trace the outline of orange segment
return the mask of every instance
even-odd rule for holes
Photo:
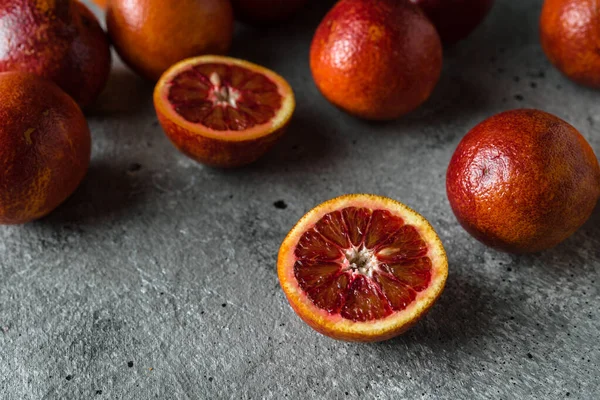
[[[291,305],[301,318],[318,331],[338,339],[365,341],[382,340],[399,334],[416,322],[441,294],[447,275],[447,260],[441,242],[427,221],[413,210],[391,199],[372,195],[347,195],[326,202],[307,213],[290,232],[281,247],[278,260],[278,272],[281,285]]]

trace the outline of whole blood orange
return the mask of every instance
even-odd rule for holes
[[[399,202],[383,197],[365,194],[341,196],[323,203],[306,214],[289,233],[280,248],[277,266],[280,283],[293,309],[308,324],[319,332],[337,339],[353,341],[378,341],[391,338],[405,331],[418,321],[433,304],[442,292],[448,273],[447,258],[442,244],[434,230],[423,217]]]
[[[78,105],[55,84],[30,73],[20,72],[6,72],[0,74],[0,145],[0,224],[20,224],[45,216],[71,195],[86,174],[90,159],[90,133],[85,119]]]
[[[231,0],[235,15],[239,20],[260,25],[265,24],[282,22],[299,10],[306,4],[308,0]]]
[[[335,105],[350,113],[364,118],[378,120],[394,119],[415,109],[427,99],[439,80],[442,64],[442,48],[436,29],[418,7],[406,0],[340,0],[319,25],[312,42],[310,54],[310,64],[315,83],[324,96]]]
[[[272,71],[248,62],[223,56],[201,56],[180,62],[168,70],[161,78],[155,88],[154,97],[155,108],[160,122],[170,140],[184,153],[199,162],[215,167],[235,167],[253,162],[271,148],[284,132],[295,109],[295,101],[292,89],[284,79]]]
[[[410,0],[414,3],[420,6],[436,27],[444,44],[453,44],[465,38],[475,30],[486,16],[492,7],[494,0]]]
[[[96,99],[106,84],[110,70],[111,58],[108,39],[95,17],[85,5],[75,0],[0,0],[0,35],[3,39],[3,44],[0,48],[0,71],[27,71],[52,80],[75,99],[84,108]]]
[[[546,0],[543,6],[540,23],[541,43],[548,58],[560,71],[573,80],[581,84],[593,87],[600,88],[600,5],[597,0]]]
[[[107,25],[109,34],[117,51],[123,60],[134,70],[148,79],[155,81],[172,65],[184,59],[205,54],[223,54],[227,52],[231,44],[233,33],[233,13],[229,0],[181,0],[165,2],[164,0],[110,0],[107,10]]]
[[[553,247],[574,233],[590,216],[600,196],[600,167],[592,149],[580,133],[571,125],[555,116],[542,111],[522,109],[502,113],[485,120],[470,131],[459,144],[451,160],[447,173],[447,194],[452,208],[462,226],[476,238],[488,245],[505,251],[517,253],[536,252]]]

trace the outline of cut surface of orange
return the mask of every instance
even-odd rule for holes
[[[442,243],[430,224],[420,215],[403,204],[389,198],[366,194],[344,195],[323,203],[306,214],[289,233],[281,246],[278,258],[278,274],[281,285],[293,309],[307,323],[316,330],[333,338],[354,341],[376,341],[388,339],[402,333],[416,323],[433,304],[442,292],[448,273],[448,263]]]
[[[243,165],[255,160],[268,150],[283,133],[295,109],[294,93],[286,80],[274,72],[250,62],[222,56],[200,56],[180,62],[165,72],[155,88],[154,101],[159,120],[167,135],[178,148],[191,157],[206,164],[225,167]]]

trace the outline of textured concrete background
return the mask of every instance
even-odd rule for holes
[[[537,19],[542,1],[499,0],[483,26],[468,40],[446,51],[443,78],[429,102],[415,113],[394,123],[361,122],[335,109],[319,95],[311,79],[307,59],[311,35],[327,7],[320,4],[283,27],[266,31],[242,30],[231,54],[269,66],[284,75],[296,90],[298,109],[287,137],[256,165],[235,171],[218,171],[196,164],[175,151],[158,126],[151,101],[152,87],[115,62],[112,78],[98,105],[88,113],[94,141],[92,164],[88,176],[76,194],[48,218],[25,226],[0,228],[0,398],[4,400],[47,399],[94,399],[341,398],[358,397],[384,399],[600,399],[600,292],[600,209],[574,237],[555,249],[539,255],[520,257],[495,252],[476,242],[459,227],[445,197],[445,170],[456,144],[471,127],[491,114],[517,107],[537,107],[555,114],[577,126],[600,155],[600,94],[569,82],[550,66],[538,44]],[[428,316],[404,336],[377,345],[335,342],[311,330],[291,311],[278,284],[275,265],[278,248],[287,231],[311,207],[332,197],[349,192],[370,192],[397,198],[423,213],[439,232],[449,254],[450,273],[445,292]]]

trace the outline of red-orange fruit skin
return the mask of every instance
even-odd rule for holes
[[[388,120],[397,118],[415,109],[428,98],[439,80],[442,66],[442,46],[436,29],[418,7],[405,0],[340,0],[326,16],[315,33],[310,50],[310,64],[315,83],[324,96],[335,105],[353,115],[372,120]]]
[[[24,72],[0,72],[0,94],[2,98],[0,105],[0,194],[0,224],[22,224],[42,217],[49,213],[71,195],[83,179],[89,166],[91,146],[90,134],[87,123],[80,109],[73,99],[52,82]]]
[[[0,0],[0,36],[5,44],[0,47],[0,72],[9,71],[24,71],[33,73],[53,81],[74,98],[82,107],[86,107],[96,99],[105,86],[110,72],[111,57],[108,39],[96,18],[86,6],[78,1],[68,0]]]
[[[410,0],[414,3],[420,6],[436,27],[444,44],[451,45],[456,43],[464,39],[468,36],[477,28],[487,15],[493,6],[494,0]]]
[[[436,298],[419,316],[415,316],[411,321],[397,329],[391,330],[385,334],[367,338],[363,335],[350,332],[341,332],[335,329],[330,325],[321,325],[317,323],[300,309],[297,304],[291,301],[289,303],[294,311],[302,320],[319,333],[338,340],[354,342],[361,342],[365,343],[372,342],[378,342],[391,339],[407,331],[417,324],[429,311],[441,294],[441,292]]]
[[[93,0],[99,7],[104,8],[106,7],[108,0]]]
[[[111,0],[108,5],[106,18],[108,31],[115,48],[124,62],[139,74],[150,80],[155,81],[172,65],[184,59],[199,55],[210,54],[218,55],[226,53],[230,48],[234,27],[232,7],[229,0],[180,0],[169,2],[162,0]]]
[[[573,234],[590,216],[600,196],[600,168],[594,152],[583,136],[571,125],[557,117],[542,111],[522,109],[505,112],[494,116],[484,121],[471,130],[461,141],[452,158],[447,173],[447,192],[451,207],[462,226],[477,239],[490,246],[510,253],[528,253],[541,251],[555,246]]]
[[[232,0],[232,4],[236,18],[242,21],[257,25],[278,23],[284,21],[305,6],[308,0]]]
[[[219,140],[205,136],[190,131],[172,121],[160,111],[160,107],[156,106],[157,114],[160,123],[167,136],[176,147],[182,152],[191,158],[199,162],[209,166],[221,168],[233,168],[243,166],[251,163],[255,161],[273,147],[280,137],[284,134],[289,122],[277,130],[268,135],[244,141],[231,141]]]
[[[542,48],[551,62],[565,75],[577,83],[595,88],[600,88],[600,4],[595,0],[545,0],[543,7],[540,22],[540,32]]]

